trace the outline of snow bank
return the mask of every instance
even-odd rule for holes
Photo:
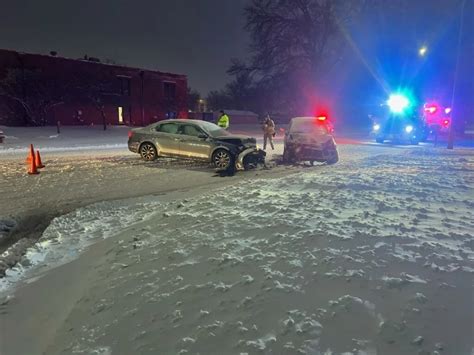
[[[0,279],[0,293],[24,278],[33,277],[39,273],[73,260],[88,246],[98,241],[115,235],[136,223],[141,222],[153,215],[160,204],[159,202],[151,203],[124,204],[115,202],[101,202],[88,207],[79,209],[73,212],[54,219],[44,232],[39,242],[33,247],[28,250],[22,261],[13,268],[7,270],[6,277]],[[6,257],[11,251],[7,250],[1,257]],[[10,226],[9,222],[5,222],[6,226]]]

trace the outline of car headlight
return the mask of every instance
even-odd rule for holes
[[[380,125],[378,124],[376,124],[373,126],[373,130],[376,131],[380,130]]]
[[[414,127],[410,125],[409,125],[405,127],[405,132],[407,133],[411,133],[413,131]]]

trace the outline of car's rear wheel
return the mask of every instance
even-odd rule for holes
[[[232,156],[230,152],[224,149],[219,149],[213,154],[212,161],[212,162],[215,168],[221,170],[225,170],[229,169],[231,165],[233,160]]]
[[[140,145],[139,152],[141,157],[146,161],[152,161],[156,159],[158,154],[156,149],[154,145],[150,143],[143,143]]]

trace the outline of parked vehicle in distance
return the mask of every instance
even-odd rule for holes
[[[326,123],[316,117],[296,117],[291,119],[288,129],[285,134],[283,160],[287,163],[292,163],[308,161],[312,164],[315,162],[324,162],[328,164],[334,164],[338,162],[339,158],[336,143]]]
[[[423,107],[423,117],[425,124],[427,127],[426,137],[423,137],[422,141],[424,141],[430,136],[435,137],[439,135],[447,135],[449,132],[452,119],[451,118],[451,113],[452,109],[449,107],[445,107],[440,104],[436,102],[428,102]]]
[[[257,148],[256,139],[252,137],[243,135],[234,135],[214,124],[206,121],[183,119],[172,119],[158,122],[145,127],[132,129],[129,133],[128,146],[130,151],[137,153],[146,161],[152,161],[160,157],[180,158],[196,160],[212,163],[217,170],[226,170],[234,166],[238,169],[249,169],[265,161],[265,152]]]
[[[425,139],[427,134],[427,128],[424,123],[423,120],[417,117],[409,115],[392,115],[385,119],[375,120],[372,129],[372,135],[377,143],[383,143],[386,141],[390,141],[393,143],[407,143],[416,145]]]

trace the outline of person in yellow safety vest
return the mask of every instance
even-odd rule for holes
[[[228,115],[222,110],[220,112],[220,116],[217,123],[218,126],[224,129],[228,129],[230,124],[230,119]]]

